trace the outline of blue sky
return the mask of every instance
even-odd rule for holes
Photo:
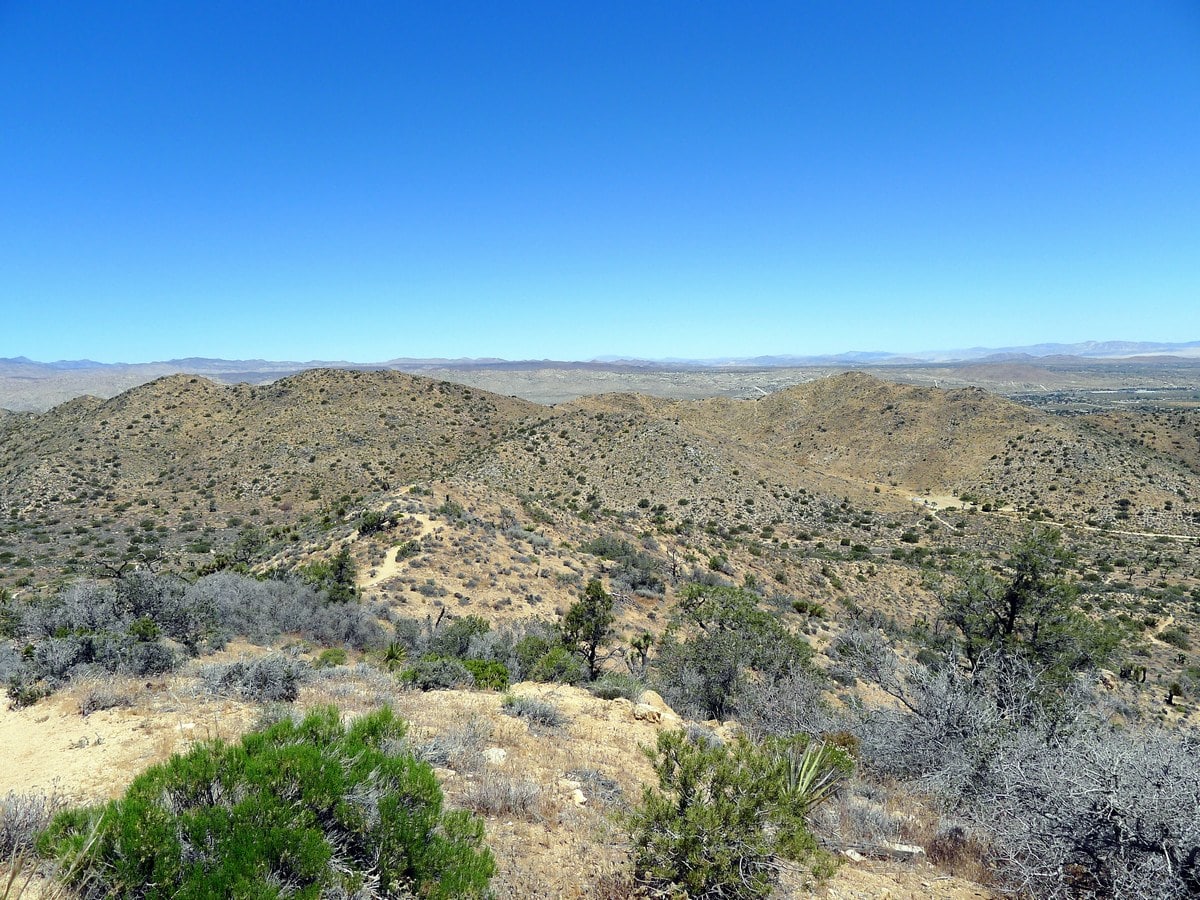
[[[60,2],[0,1],[0,356],[140,361],[190,356],[373,361],[424,356],[586,359],[605,354],[687,357],[1020,345],[1051,340],[1200,340],[1200,6],[1193,1],[1121,2],[533,3]]]

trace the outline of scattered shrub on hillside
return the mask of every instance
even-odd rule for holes
[[[810,810],[830,797],[853,766],[848,756],[838,749],[801,739],[754,744],[743,736],[730,746],[690,740],[683,731],[660,732],[656,750],[649,752],[658,780],[657,787],[645,786],[641,802],[625,820],[632,838],[635,871],[640,881],[656,889],[681,889],[693,897],[763,898],[770,894],[778,857],[804,862],[823,873],[831,870],[832,860],[820,850],[804,819]]]
[[[475,659],[464,659],[463,664],[473,677],[475,685],[478,689],[502,691],[507,689],[510,681],[508,668],[502,663],[487,660]]]
[[[348,659],[347,651],[341,647],[333,647],[322,650],[313,664],[314,668],[331,668],[343,666],[347,663]]]
[[[616,587],[645,594],[660,595],[664,592],[664,584],[660,574],[661,566],[656,558],[636,548],[625,540],[612,535],[603,535],[581,545],[580,550],[617,563],[611,575],[613,583]]]
[[[328,601],[335,603],[348,603],[359,598],[357,583],[357,567],[350,553],[348,546],[343,546],[330,560],[318,560],[300,568],[300,576],[327,596]]]
[[[757,596],[741,588],[692,584],[685,589],[671,623],[660,642],[654,681],[669,704],[682,714],[719,719],[728,718],[750,675],[770,681],[811,666],[812,651],[806,642],[783,627],[774,616],[759,609]]]
[[[643,679],[630,675],[609,672],[587,685],[587,689],[595,696],[601,699],[610,700],[622,697],[636,703],[647,688]]]
[[[1183,628],[1179,626],[1169,626],[1161,631],[1158,635],[1158,640],[1185,651],[1191,649],[1191,643],[1187,631]]]
[[[38,851],[63,863],[70,883],[85,897],[171,898],[321,896],[372,898],[408,895],[436,898],[483,897],[495,866],[490,852],[482,845],[483,824],[467,812],[444,812],[442,794],[430,765],[397,751],[406,728],[386,707],[343,728],[336,708],[315,711],[298,724],[287,718],[234,744],[210,741],[141,774],[121,798],[99,806],[60,812],[38,840]]]
[[[134,704],[134,696],[128,692],[108,686],[99,685],[88,690],[79,701],[79,710],[81,715],[86,717],[94,712],[116,708],[129,707]]]
[[[202,667],[199,674],[202,683],[209,692],[217,695],[238,697],[246,700],[263,703],[280,702],[292,702],[298,697],[301,684],[309,677],[310,669],[306,663],[275,654],[248,661],[240,661],[224,664],[212,664]]]
[[[566,719],[558,709],[549,702],[526,696],[507,694],[502,701],[502,710],[507,714],[526,719],[536,724],[551,727],[556,727],[564,723]]]
[[[492,767],[484,767],[478,776],[470,781],[463,798],[464,804],[474,811],[490,817],[516,817],[526,819],[536,819],[542,799],[542,788],[537,782],[525,777],[509,775]]]
[[[462,661],[434,655],[427,655],[413,662],[412,665],[402,671],[400,676],[401,680],[423,691],[475,687],[475,678]]]

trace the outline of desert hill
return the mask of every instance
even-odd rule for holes
[[[787,388],[755,400],[669,400],[634,394],[604,394],[550,407],[395,371],[308,370],[267,385],[220,385],[196,376],[168,376],[107,400],[79,397],[42,414],[14,414],[0,420],[0,513],[8,522],[1,557],[10,579],[32,584],[81,571],[76,560],[156,557],[166,550],[191,567],[232,542],[244,527],[258,526],[278,541],[301,541],[303,527],[335,524],[355,509],[392,502],[410,485],[445,482],[481,501],[515,506],[536,500],[546,514],[620,528],[640,523],[675,531],[753,529],[787,541],[819,536],[867,514],[890,517],[895,535],[922,520],[912,501],[1000,510],[1010,521],[971,527],[1002,531],[1031,514],[1072,526],[1179,535],[1197,534],[1195,454],[1184,424],[1162,427],[1158,443],[1112,419],[1054,416],[975,389],[944,390],[894,384],[857,371]]]

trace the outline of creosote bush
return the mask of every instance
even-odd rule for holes
[[[337,709],[330,707],[314,711],[300,723],[287,718],[234,744],[208,741],[141,774],[122,797],[106,804],[59,813],[38,840],[38,852],[61,861],[70,883],[84,898],[335,897],[371,898],[414,895],[433,898],[484,897],[495,863],[482,841],[483,823],[465,811],[444,811],[441,790],[430,766],[397,749],[407,728],[387,707],[343,727]]]

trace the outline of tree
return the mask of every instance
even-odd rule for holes
[[[1060,531],[1044,526],[1032,528],[1013,549],[1002,576],[976,561],[960,565],[956,571],[958,587],[945,598],[942,616],[961,635],[961,649],[974,671],[982,659],[997,652],[1022,657],[1058,681],[1074,670],[1101,664],[1117,645],[1117,634],[1089,620],[1077,606],[1078,588],[1067,574],[1073,558],[1062,545]]]
[[[613,612],[614,605],[612,596],[605,591],[600,579],[591,579],[586,586],[582,598],[571,605],[563,619],[561,626],[563,644],[581,657],[586,665],[588,681],[595,680],[602,660],[600,656],[603,646],[608,642],[614,617]]]

